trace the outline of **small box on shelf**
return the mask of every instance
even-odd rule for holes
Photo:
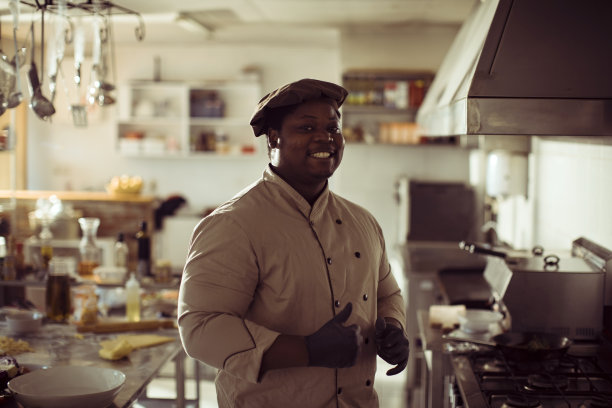
[[[142,151],[142,139],[135,139],[122,137],[119,141],[119,152],[123,155],[140,155]]]
[[[195,89],[190,91],[190,117],[202,117],[217,118],[224,117],[225,111],[225,102],[220,97],[218,93],[214,90]]]
[[[166,148],[165,139],[158,137],[152,137],[148,138],[145,138],[142,143],[142,153],[146,155],[161,155],[166,153]]]

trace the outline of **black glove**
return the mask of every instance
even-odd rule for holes
[[[314,333],[305,337],[306,344],[309,355],[309,366],[313,366],[333,368],[341,368],[350,367],[355,364],[361,343],[360,327],[356,325],[346,326],[341,325],[349,318],[352,311],[352,304],[348,303],[344,309]]]
[[[397,374],[404,370],[407,365],[409,353],[409,342],[402,329],[392,324],[387,324],[382,316],[376,320],[375,328],[376,327],[375,339],[378,355],[385,361],[390,364],[396,364],[396,366],[385,373],[389,376]]]

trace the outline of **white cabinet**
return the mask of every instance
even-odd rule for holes
[[[252,81],[235,81],[192,83],[166,82],[147,82],[141,81],[128,84],[119,88],[119,114],[117,138],[117,149],[122,155],[140,157],[155,157],[250,156],[261,151],[259,138],[255,138],[249,124],[250,118],[261,95],[260,83]]]

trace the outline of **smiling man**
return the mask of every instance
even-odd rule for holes
[[[398,286],[390,270],[381,229],[370,213],[329,190],[328,180],[341,163],[344,148],[339,109],[348,94],[345,89],[332,83],[311,79],[303,79],[275,90],[261,99],[250,123],[256,136],[266,135],[270,160],[262,178],[219,207],[194,228],[179,294],[179,331],[187,354],[220,370],[216,379],[219,407],[378,407],[378,400],[374,387],[377,354],[394,366],[387,374],[397,374],[406,367],[409,349],[405,334],[405,308]]]

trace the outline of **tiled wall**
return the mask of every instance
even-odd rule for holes
[[[532,144],[534,187],[533,208],[534,240],[547,248],[568,248],[573,240],[581,236],[588,238],[607,248],[612,248],[612,136],[589,143],[577,143],[546,139],[534,138]]]

